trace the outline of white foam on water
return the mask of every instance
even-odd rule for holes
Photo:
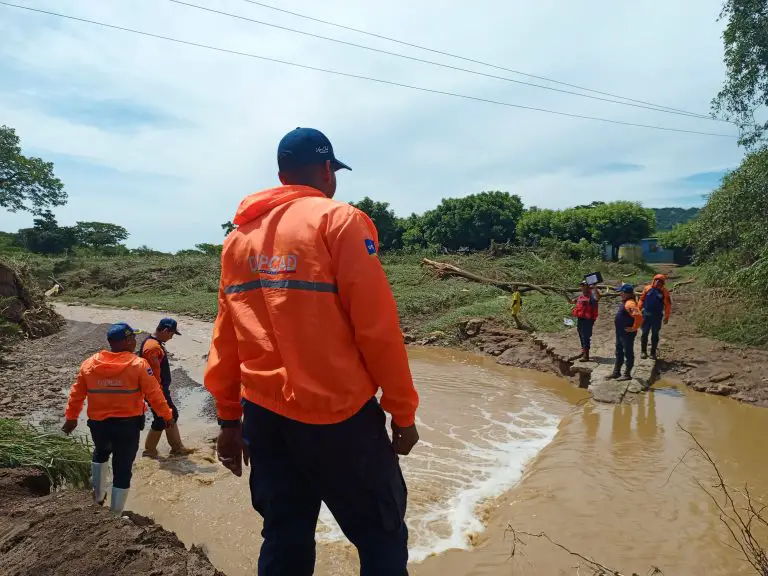
[[[488,407],[472,405],[463,408],[463,424],[432,422],[430,441],[419,446],[426,453],[416,458],[401,459],[409,490],[408,520],[410,535],[410,560],[416,562],[450,549],[469,549],[471,535],[481,533],[486,528],[478,514],[480,505],[490,499],[500,496],[515,486],[521,478],[528,463],[555,438],[560,418],[546,412],[532,400],[527,400],[529,405],[516,412],[498,411],[493,415]],[[342,540],[344,536],[327,508],[322,506],[318,540],[327,542]],[[484,398],[493,407],[493,398]]]

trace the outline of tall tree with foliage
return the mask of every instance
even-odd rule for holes
[[[768,104],[768,0],[725,0],[719,19],[728,21],[723,35],[724,47],[724,62],[726,69],[726,78],[721,90],[712,102],[712,110],[716,116],[735,122],[741,130],[740,144],[752,149],[764,143],[768,121],[762,122],[755,118],[755,112]]]
[[[627,201],[617,201],[589,209],[591,226],[593,230],[595,241],[607,243],[612,246],[613,257],[617,256],[619,245],[636,243],[654,232],[656,224],[653,210],[643,208],[639,203]]]
[[[530,207],[521,217],[516,226],[516,234],[521,243],[525,246],[538,246],[543,238],[548,238],[553,237],[553,221],[557,211],[546,209],[541,209],[534,207]]]
[[[66,252],[77,245],[77,236],[73,227],[59,227],[55,217],[50,211],[46,211],[33,220],[33,228],[20,229],[15,236],[15,244],[27,251],[42,254],[61,254]]]
[[[368,197],[364,197],[360,202],[350,203],[370,217],[377,229],[379,240],[379,248],[382,250],[389,250],[401,247],[401,239],[402,231],[398,224],[394,211],[390,209],[388,202],[377,202]]]
[[[472,249],[487,249],[492,239],[500,243],[516,238],[516,226],[523,213],[523,205],[519,196],[500,191],[489,191],[460,198],[444,199],[438,207],[424,214],[423,219],[423,227],[429,243],[439,245],[453,250],[465,247]]]
[[[25,211],[40,215],[51,208],[66,204],[67,198],[63,183],[54,175],[52,163],[38,158],[24,156],[21,151],[20,141],[13,128],[2,125],[0,129],[0,206],[12,212]]]
[[[97,222],[77,222],[74,229],[79,245],[96,250],[101,250],[107,248],[114,248],[122,244],[130,236],[125,228],[116,224]]]

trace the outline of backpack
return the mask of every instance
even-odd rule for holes
[[[663,315],[664,309],[664,294],[657,288],[653,287],[648,290],[645,296],[643,304],[643,309],[644,313],[650,316],[659,316]]]

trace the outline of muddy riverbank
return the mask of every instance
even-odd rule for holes
[[[636,395],[632,405],[609,406],[588,402],[588,393],[555,376],[559,369],[546,349],[513,352],[531,368],[550,370],[550,374],[501,366],[495,361],[504,353],[484,357],[445,349],[416,347],[410,351],[412,370],[423,401],[418,420],[423,440],[412,457],[402,459],[409,488],[409,525],[411,529],[412,574],[418,576],[522,574],[531,575],[573,574],[574,561],[540,542],[528,543],[524,555],[511,559],[507,525],[534,532],[542,530],[557,541],[630,573],[646,573],[650,565],[662,566],[665,574],[704,574],[718,576],[750,574],[727,543],[727,534],[694,479],[707,479],[708,470],[695,461],[669,476],[690,443],[676,425],[683,424],[711,449],[732,485],[749,484],[757,498],[768,499],[768,465],[762,455],[768,411],[714,396],[693,393],[682,384],[658,381],[649,393]],[[168,458],[165,446],[159,460],[138,460],[128,509],[153,519],[189,546],[202,546],[215,566],[230,576],[254,574],[260,537],[260,520],[249,504],[247,478],[236,478],[216,464],[210,439],[216,432],[215,421],[205,412],[206,394],[199,385],[211,330],[209,323],[184,319],[183,336],[169,343],[175,366],[189,374],[186,387],[178,390],[182,433],[200,451],[188,458]],[[41,349],[45,371],[67,368],[56,352],[58,346],[72,357],[72,370],[86,354],[88,329],[103,339],[103,324],[118,318],[150,330],[162,314],[74,307],[61,309],[71,322],[85,322],[56,345]],[[320,575],[355,575],[355,554],[325,511],[318,527],[318,571]],[[62,370],[60,384],[67,380],[57,401],[50,392],[56,386],[45,376],[42,397],[49,417],[58,417],[71,382]],[[34,380],[26,380],[27,388],[35,388]],[[39,370],[36,358],[29,369]],[[8,405],[17,411],[16,399]]]

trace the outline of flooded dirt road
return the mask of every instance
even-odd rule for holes
[[[709,450],[732,485],[749,484],[754,496],[768,501],[768,461],[764,456],[768,411],[723,399],[675,389],[662,382],[633,406],[603,406],[583,402],[587,394],[552,376],[498,366],[490,359],[439,349],[411,349],[412,370],[423,402],[418,421],[423,441],[410,457],[401,459],[409,488],[408,520],[411,531],[411,574],[419,576],[522,574],[531,575],[576,574],[574,559],[541,541],[532,541],[510,558],[511,542],[506,526],[531,532],[544,531],[558,542],[627,573],[647,573],[651,565],[660,566],[666,574],[702,574],[724,576],[751,573],[731,548],[715,509],[694,478],[709,486],[710,469],[693,456],[671,473],[692,442],[677,425],[690,429]],[[230,576],[254,574],[260,540],[260,519],[250,506],[246,478],[237,479],[216,464],[210,439],[216,435],[216,424],[203,415],[206,392],[193,388],[183,390],[181,431],[201,451],[187,459],[140,460],[137,464],[133,491],[127,507],[156,520],[188,544],[202,545],[215,565]],[[356,574],[356,556],[326,512],[318,527],[318,574]],[[184,319],[179,324],[184,336],[169,343],[175,364],[200,381],[210,332],[209,323]],[[161,314],[61,306],[59,311],[70,319],[98,323],[125,320],[144,329],[153,329]]]

